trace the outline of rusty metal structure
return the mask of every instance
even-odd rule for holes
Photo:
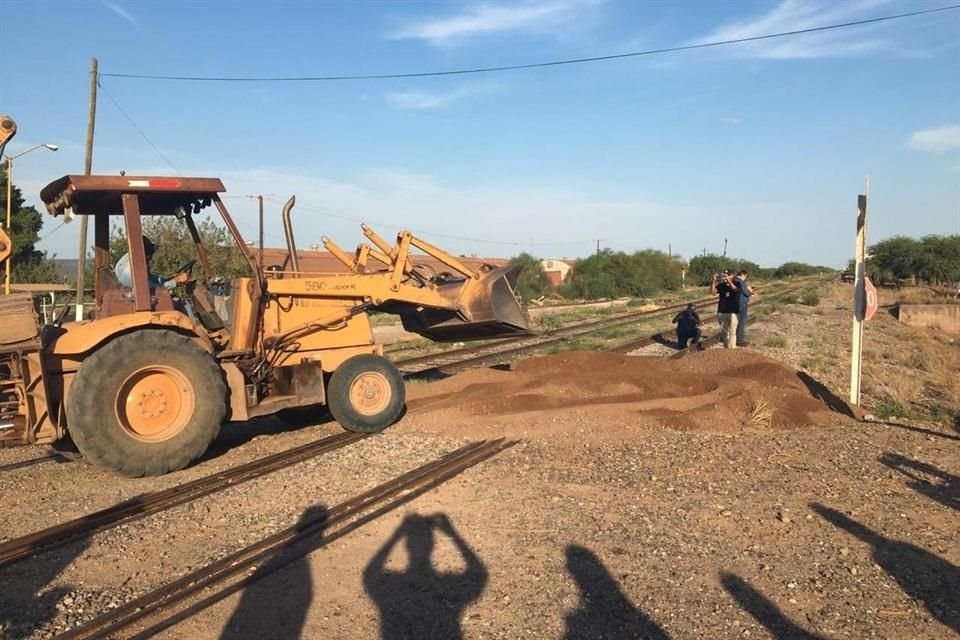
[[[291,217],[293,198],[284,206],[283,222],[291,259],[288,270],[267,269],[244,241],[219,195],[225,191],[220,179],[70,175],[50,183],[40,193],[49,214],[91,216],[94,229],[95,305],[91,320],[41,327],[29,297],[7,295],[0,308],[8,319],[0,333],[0,436],[24,443],[52,443],[69,438],[90,462],[133,476],[161,474],[184,467],[204,452],[225,421],[241,421],[294,408],[326,406],[345,429],[370,434],[391,425],[403,412],[405,394],[403,378],[373,338],[368,312],[399,314],[405,327],[435,341],[476,339],[528,333],[529,321],[515,290],[519,267],[469,269],[453,256],[407,232],[400,232],[393,246],[364,225],[367,239],[351,256],[324,237],[324,245],[348,267],[348,273],[304,273],[299,269]],[[197,256],[178,271],[181,294],[175,297],[165,286],[152,286],[142,232],[141,216],[175,216],[187,225]],[[216,277],[193,216],[210,206],[217,210],[249,269],[249,275],[232,280],[229,305],[219,305],[207,285]],[[109,235],[111,218],[121,217],[127,240],[132,286],[123,286],[110,264]],[[449,269],[438,274],[417,264],[414,248],[438,260]]]

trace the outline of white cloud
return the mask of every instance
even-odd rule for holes
[[[917,131],[911,134],[907,142],[908,147],[918,150],[939,154],[960,148],[960,125],[946,125],[940,127]]]
[[[480,4],[466,7],[461,13],[452,16],[411,21],[393,33],[391,37],[395,39],[415,39],[424,40],[434,45],[448,45],[459,39],[476,36],[511,31],[532,32],[552,30],[577,18],[583,9],[599,4],[602,0],[538,0],[514,4]]]
[[[125,9],[116,3],[109,0],[102,0],[102,4],[107,8],[139,29],[140,25],[137,19]]]
[[[888,0],[855,0],[851,2],[826,2],[814,0],[783,0],[780,4],[762,16],[722,26],[700,38],[694,40],[691,44],[742,39],[777,33],[803,30],[833,24],[854,21],[877,16],[874,10],[883,5],[888,4]],[[734,52],[745,57],[768,59],[801,59],[863,55],[891,49],[893,45],[888,41],[865,36],[876,27],[865,26],[857,28],[801,34],[784,38],[757,41],[735,45]]]
[[[733,126],[741,124],[741,119],[737,117],[723,117],[720,121],[722,125],[727,126]]]
[[[494,89],[493,85],[483,84],[465,85],[445,91],[410,91],[394,92],[386,94],[386,99],[394,106],[404,109],[430,109],[443,107],[466,97],[488,93]]]

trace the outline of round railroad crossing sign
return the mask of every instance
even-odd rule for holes
[[[876,312],[878,308],[878,298],[876,289],[869,278],[865,278],[865,288],[866,300],[864,320],[870,320]]]

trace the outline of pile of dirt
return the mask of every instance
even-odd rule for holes
[[[854,413],[839,399],[805,375],[752,351],[712,349],[677,360],[592,352],[572,352],[523,360],[504,370],[488,369],[469,371],[432,383],[412,386],[408,392],[408,416],[419,425],[449,425],[454,432],[469,424],[496,423],[498,431],[517,432],[516,426],[526,436],[546,435],[565,428],[560,421],[580,432],[591,417],[602,416],[625,428],[603,434],[603,439],[623,437],[635,430],[662,428],[716,432],[798,428],[836,423]]]

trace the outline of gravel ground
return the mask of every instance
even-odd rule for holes
[[[312,506],[329,506],[471,440],[528,426],[524,442],[408,504],[161,632],[161,638],[579,638],[954,638],[960,630],[960,549],[956,535],[960,505],[960,433],[947,425],[838,422],[815,427],[723,433],[628,427],[636,416],[626,405],[620,415],[610,408],[463,419],[455,412],[411,413],[384,434],[211,496],[97,535],[0,571],[0,638],[46,638],[298,521]],[[206,459],[181,474],[130,481],[80,463],[48,463],[0,472],[5,518],[0,524],[0,539],[9,539],[142,493],[180,483],[339,431],[337,424],[299,428],[264,420],[245,429],[230,427]],[[754,344],[783,361],[798,364],[809,355],[790,351],[790,344],[806,347],[805,323],[850,328],[842,312],[825,306],[822,315],[776,314],[755,327]],[[0,467],[44,454],[40,449],[0,449]],[[762,344],[777,333],[792,336],[781,350]],[[577,437],[551,437],[544,420]]]

